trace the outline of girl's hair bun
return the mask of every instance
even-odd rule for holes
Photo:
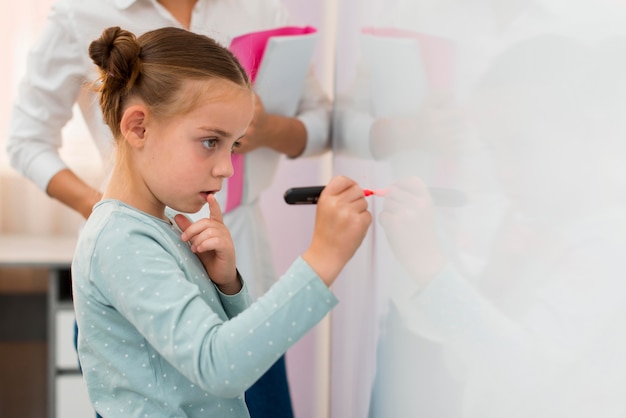
[[[119,27],[111,27],[104,30],[101,36],[90,44],[89,49],[89,56],[100,69],[102,82],[106,84],[110,82],[118,86],[122,85],[126,86],[125,90],[130,90],[141,71],[141,48],[134,34]]]
[[[98,94],[103,117],[116,139],[121,138],[120,124],[126,104],[132,99],[136,99],[148,108],[155,117],[165,117],[186,112],[196,106],[199,99],[213,89],[213,84],[209,85],[188,97],[181,96],[186,80],[222,80],[231,82],[251,92],[252,88],[245,71],[232,53],[211,38],[176,27],[164,27],[146,32],[137,37],[132,33],[117,27],[111,27],[104,30],[99,38],[92,42],[89,47],[89,56],[99,68],[99,77],[91,86]]]

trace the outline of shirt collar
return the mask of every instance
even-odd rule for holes
[[[113,0],[113,1],[115,5],[118,9],[125,9],[127,8],[137,1],[138,0]]]

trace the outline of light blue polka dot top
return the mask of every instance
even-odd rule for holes
[[[74,303],[79,331],[78,352],[90,398],[96,410],[104,417],[249,417],[243,393],[292,345],[327,314],[338,301],[307,263],[298,258],[279,281],[262,297],[252,305],[245,289],[233,296],[222,294],[209,279],[200,261],[180,238],[180,232],[174,224],[146,214],[115,200],[105,200],[97,204],[81,233],[72,266]]]

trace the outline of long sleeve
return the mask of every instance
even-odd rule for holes
[[[7,150],[11,164],[18,172],[31,180],[41,189],[45,191],[51,178],[67,165],[61,160],[58,151],[62,144],[61,130],[72,116],[72,110],[86,77],[85,70],[86,51],[82,51],[80,44],[73,34],[65,14],[53,10],[39,41],[28,55],[27,70],[19,86],[18,94],[13,107],[10,123]]]
[[[198,258],[180,238],[180,230],[168,223],[138,212],[119,202],[105,200],[97,205],[82,232],[72,269],[75,306],[79,331],[79,353],[82,366],[91,372],[85,375],[92,399],[104,405],[115,404],[122,398],[143,403],[145,398],[166,401],[169,408],[187,405],[201,406],[232,405],[236,416],[245,416],[241,395],[282,355],[335,306],[337,299],[305,261],[299,258],[266,294],[252,305],[245,286],[238,294],[228,296],[220,293],[210,280]]]

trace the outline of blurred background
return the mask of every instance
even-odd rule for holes
[[[335,174],[349,175],[363,187],[382,191],[368,200],[375,219],[364,243],[332,288],[341,301],[336,310],[287,353],[288,370],[297,418],[625,417],[623,389],[626,385],[626,279],[622,258],[626,248],[625,174],[626,140],[626,3],[622,0],[353,0],[311,2],[284,0],[295,24],[317,26],[321,36],[314,55],[315,71],[333,102],[333,151],[314,159],[282,160],[274,184],[261,196],[279,274],[309,245],[315,207],[285,205],[281,196],[288,187],[322,184]],[[46,401],[54,395],[60,418],[90,416],[80,376],[68,374],[70,381],[48,380],[49,359],[50,327],[59,324],[54,347],[72,361],[71,314],[67,309],[51,320],[50,292],[62,309],[67,288],[50,288],[49,268],[26,268],[5,260],[0,277],[0,417],[40,417],[46,415]],[[5,136],[0,136],[0,237],[4,237],[6,255],[18,237],[74,237],[82,220],[10,169],[4,149]],[[2,50],[7,58],[0,72],[0,127],[5,133],[18,81],[24,72],[26,52],[38,36],[52,0],[27,0],[2,4],[0,20]],[[73,169],[97,185],[102,181],[102,164],[78,112],[66,129],[62,152]],[[9,324],[19,320],[29,332],[20,334]]]

